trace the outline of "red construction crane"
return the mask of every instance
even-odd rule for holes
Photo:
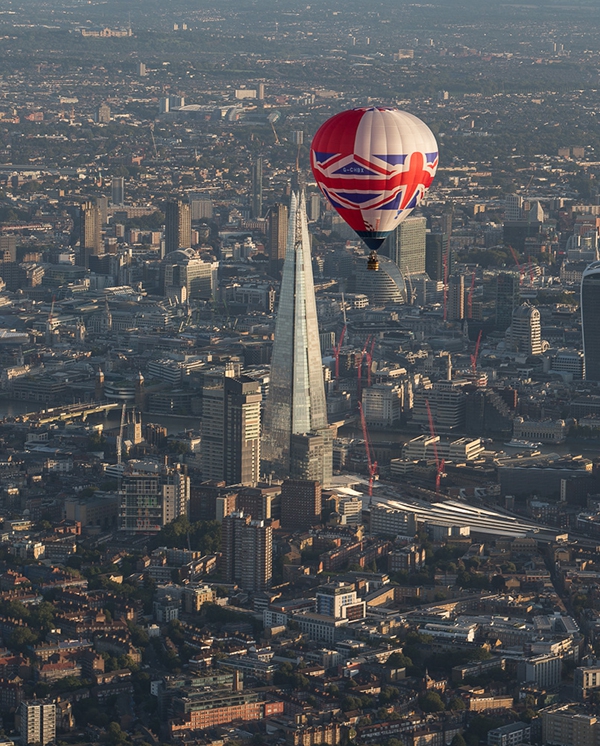
[[[339,378],[339,359],[340,351],[342,346],[346,331],[347,326],[344,324],[339,340],[337,344],[334,348],[335,366],[335,381],[337,382]]]
[[[533,289],[534,285],[534,273],[533,266],[530,255],[528,258],[528,266],[530,281],[530,285]]]
[[[371,338],[370,334],[366,340],[363,348],[361,352],[359,363],[357,367],[357,371],[358,381],[357,385],[358,401],[361,401],[362,391],[362,374],[363,362],[367,352],[367,347],[369,344]]]
[[[474,354],[471,355],[471,370],[473,375],[475,375],[477,371],[477,365],[479,353],[480,345],[482,337],[482,330],[480,330],[479,333],[476,344]]]
[[[377,474],[378,470],[378,463],[372,459],[372,450],[366,420],[361,402],[359,401],[358,405],[360,414],[363,436],[367,458],[369,478],[369,497],[372,497],[372,490],[374,478]]]
[[[437,438],[434,425],[433,418],[430,407],[429,400],[425,400],[428,415],[430,434],[433,440],[433,447],[436,466],[436,492],[440,492],[441,478],[444,470],[445,460],[439,458],[437,446]]]
[[[474,271],[471,278],[471,283],[467,298],[467,305],[468,309],[467,316],[468,320],[472,319],[472,307],[474,290],[475,286],[476,274]]]
[[[367,372],[367,384],[369,388],[371,384],[372,364],[374,348],[375,347],[376,339],[373,335],[371,343],[370,351],[366,352],[367,364],[368,365]]]

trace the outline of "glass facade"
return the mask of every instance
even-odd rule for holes
[[[584,355],[585,375],[586,380],[595,381],[600,381],[600,262],[594,262],[583,272],[581,287],[581,299],[582,331]]]
[[[281,475],[288,476],[290,472],[290,448],[292,435],[322,431],[328,428],[317,315],[311,260],[310,241],[308,230],[304,194],[292,193],[288,225],[286,253],[283,271],[272,358],[270,387],[266,404],[263,434],[263,454],[269,468]]]

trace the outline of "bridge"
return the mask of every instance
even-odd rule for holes
[[[107,414],[111,410],[122,408],[122,403],[114,402],[107,403],[101,402],[90,402],[70,405],[66,405],[62,407],[49,408],[34,412],[19,415],[13,418],[5,418],[4,421],[29,422],[41,424],[47,424],[51,422],[64,421],[80,418],[84,420],[89,416],[95,414],[103,413]]]

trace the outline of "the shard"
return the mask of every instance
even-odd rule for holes
[[[263,431],[263,454],[265,470],[279,477],[317,480],[325,485],[331,480],[332,462],[332,434],[327,422],[327,414],[309,236],[304,193],[292,192],[290,205],[286,248],[272,357],[269,391],[266,403]]]

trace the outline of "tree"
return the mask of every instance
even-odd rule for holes
[[[464,737],[460,734],[456,734],[453,738],[450,746],[467,746]]]
[[[117,722],[111,722],[105,735],[106,742],[111,746],[121,746],[127,742],[128,738],[125,732]]]
[[[411,658],[407,656],[400,652],[394,652],[388,659],[386,663],[386,667],[396,668],[400,668],[412,666],[413,662]]]
[[[28,648],[34,645],[38,642],[38,635],[33,632],[29,627],[19,627],[13,631],[10,637],[10,646],[22,653],[26,652]]]
[[[418,702],[419,702],[419,706],[423,712],[432,713],[441,712],[445,710],[445,706],[439,694],[434,691],[428,691],[428,692],[420,696]]]
[[[453,711],[462,711],[466,709],[466,705],[462,698],[458,697],[453,697],[449,702],[446,709]]]

